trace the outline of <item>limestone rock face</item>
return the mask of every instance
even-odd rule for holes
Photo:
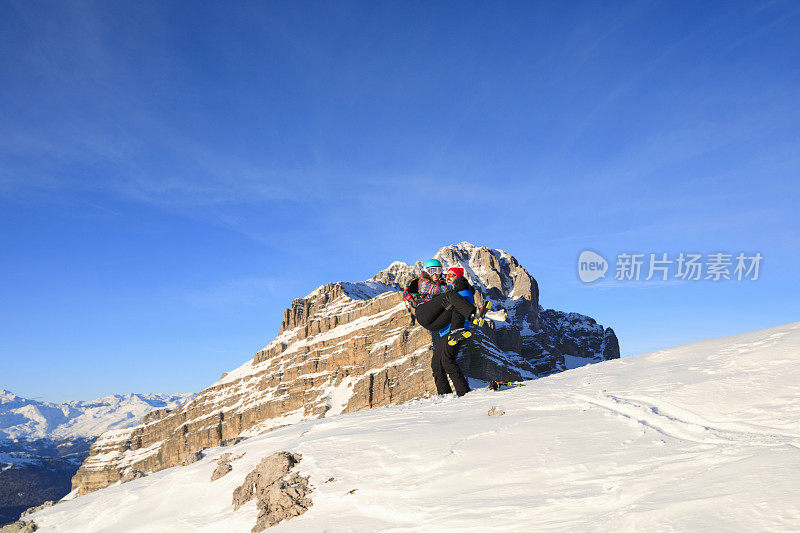
[[[339,282],[321,286],[304,298],[294,300],[284,314],[278,336],[243,365],[226,373],[222,378],[177,409],[152,411],[137,426],[105,432],[92,446],[90,454],[73,479],[73,488],[84,494],[119,481],[123,471],[137,470],[151,472],[182,464],[183,459],[208,447],[219,446],[299,421],[408,401],[436,394],[430,368],[430,332],[411,324],[400,291],[420,268],[397,261],[368,281],[355,283]],[[591,362],[620,357],[615,333],[583,315],[543,309],[539,304],[539,288],[535,279],[507,252],[463,243],[442,248],[435,256],[448,266],[461,266],[476,291],[476,304],[488,298],[494,306],[486,325],[459,352],[459,363],[467,376],[488,382],[528,380],[566,369],[566,356],[582,357]]]
[[[186,455],[182,460],[181,463],[182,466],[186,466],[195,462],[202,460],[203,456],[202,451],[197,451]]]
[[[32,533],[38,530],[37,524],[31,520],[20,520],[0,528],[0,533]]]
[[[54,501],[48,500],[38,506],[32,507],[21,513],[20,518],[21,519],[38,511],[52,506],[57,503]]]
[[[212,482],[226,475],[231,472],[233,468],[231,464],[226,462],[220,462],[212,474],[211,479]]]
[[[125,483],[144,477],[144,473],[140,470],[128,469],[122,473],[120,480],[121,483]]]
[[[256,524],[251,531],[257,533],[286,519],[292,518],[306,512],[313,503],[309,497],[311,490],[308,483],[308,478],[296,474],[290,475],[290,471],[301,459],[300,455],[287,452],[277,452],[263,459],[253,471],[247,475],[242,485],[234,490],[232,501],[235,510],[256,497],[259,514]]]
[[[244,453],[240,455],[235,458],[233,458],[231,453],[224,453],[219,457],[217,462],[218,464],[211,477],[212,482],[230,473],[234,469],[230,462],[240,459],[244,454]]]

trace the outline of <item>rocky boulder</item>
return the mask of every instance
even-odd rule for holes
[[[54,501],[45,501],[44,503],[38,506],[32,507],[23,512],[20,516],[20,518],[23,518],[34,513],[38,511],[52,506],[57,503]]]
[[[309,497],[311,490],[308,483],[309,478],[289,473],[301,459],[300,455],[287,452],[277,452],[263,459],[253,471],[249,473],[242,484],[234,490],[232,502],[235,511],[255,497],[259,513],[256,524],[251,531],[257,533],[284,520],[298,516],[306,512],[313,503]]]
[[[30,520],[20,520],[13,523],[7,525],[0,528],[0,533],[32,533],[38,530],[38,528],[34,522]]]

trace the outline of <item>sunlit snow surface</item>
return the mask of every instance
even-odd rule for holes
[[[31,516],[43,531],[190,531],[249,532],[258,515],[254,501],[234,513],[230,502],[233,490],[264,456],[283,449],[304,455],[298,470],[312,479],[314,506],[303,516],[277,525],[271,531],[800,531],[800,322],[772,329],[690,344],[643,355],[591,365],[527,383],[524,387],[498,392],[477,390],[462,398],[447,396],[304,422],[249,439],[235,447],[208,449],[206,458],[190,466],[172,468],[51,507]],[[224,452],[247,455],[233,463],[233,473],[211,483],[215,457]],[[486,412],[494,405],[506,411],[503,417],[489,417]]]

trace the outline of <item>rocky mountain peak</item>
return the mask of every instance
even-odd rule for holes
[[[520,319],[524,318],[533,330],[538,329],[538,317],[539,295],[538,282],[519,263],[511,254],[502,250],[476,246],[466,241],[458,244],[445,247],[439,250],[435,257],[450,267],[457,266],[465,269],[465,276],[484,298],[488,298],[506,310],[513,309]]]
[[[531,274],[508,252],[483,246],[477,246],[467,242],[442,247],[433,257],[440,260],[445,268],[456,267],[463,268],[467,279],[478,292],[476,300],[480,303],[486,299],[490,299],[496,308],[503,309],[517,327],[535,331],[539,329],[539,291],[538,284]],[[414,266],[401,262],[394,262],[371,279],[401,289],[414,277],[423,271],[423,261],[417,261]]]
[[[279,334],[250,360],[232,370],[177,410],[154,410],[138,426],[105,432],[92,447],[92,452],[72,481],[82,494],[119,481],[127,468],[150,472],[181,464],[184,458],[203,449],[300,421],[408,401],[436,393],[430,370],[431,333],[411,321],[401,296],[402,287],[423,268],[421,261],[411,265],[396,261],[365,282],[331,282],[292,302],[283,315]],[[582,364],[620,357],[615,334],[584,315],[539,308],[539,293],[537,281],[507,252],[464,242],[444,247],[434,255],[447,266],[460,266],[476,290],[478,302],[489,297],[498,310],[459,352],[459,363],[476,386],[483,382],[531,379],[563,370],[578,360]]]
[[[535,280],[519,263],[511,254],[502,250],[476,246],[467,241],[441,248],[433,257],[440,260],[446,269],[450,267],[460,267],[464,269],[466,278],[483,296],[495,300],[509,300],[526,299],[538,307],[538,285]],[[417,261],[413,266],[397,261],[375,275],[371,280],[401,289],[414,277],[422,273],[423,261]]]

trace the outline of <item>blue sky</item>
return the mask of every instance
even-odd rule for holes
[[[625,356],[800,320],[798,177],[800,169],[800,7],[791,1],[702,3],[690,2],[358,2],[232,3],[188,2],[0,2],[0,285],[0,386],[25,396],[60,401],[117,393],[199,391],[272,340],[286,306],[324,282],[365,280],[395,260],[423,260],[445,245],[465,241],[510,251],[539,281],[542,306],[587,314],[616,330]],[[763,254],[759,281],[581,284],[576,275],[577,254],[588,247],[612,261],[618,252]]]

